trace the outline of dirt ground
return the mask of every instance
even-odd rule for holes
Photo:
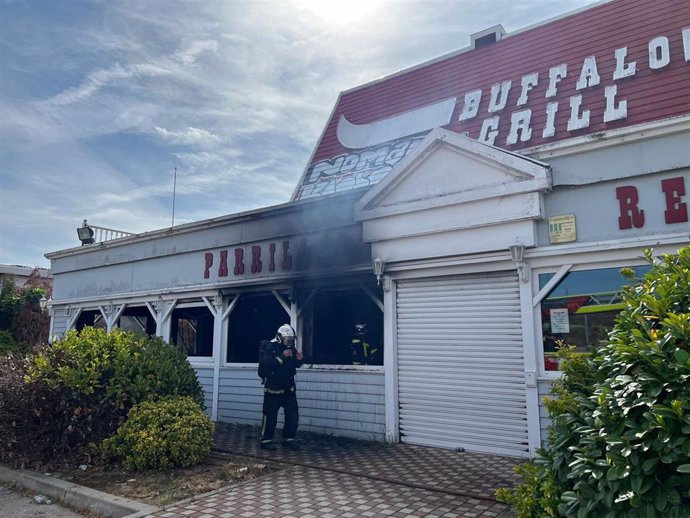
[[[163,506],[187,498],[212,491],[241,481],[255,478],[270,469],[279,469],[249,457],[214,452],[201,463],[191,467],[159,472],[154,471],[139,473],[127,472],[118,467],[110,466],[87,466],[85,470],[80,470],[77,466],[56,470],[52,476],[98,490],[156,506]]]

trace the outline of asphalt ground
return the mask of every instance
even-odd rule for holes
[[[36,504],[33,499],[33,495],[28,496],[23,492],[17,490],[13,490],[0,486],[0,517],[7,518],[84,518],[83,516],[71,510],[66,508],[55,502],[49,505],[45,504]]]

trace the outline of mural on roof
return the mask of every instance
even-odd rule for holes
[[[688,0],[626,0],[607,3],[539,26],[478,49],[466,50],[341,94],[333,114],[292,198],[300,199],[343,191],[374,184],[409,154],[432,128],[441,127],[463,134],[487,144],[516,151],[568,139],[690,114],[690,7]]]
[[[349,190],[361,187],[371,186],[379,181],[398,163],[408,155],[425,136],[423,135],[408,136],[357,151],[339,155],[331,159],[321,161],[310,166],[305,176],[294,199],[302,199]]]

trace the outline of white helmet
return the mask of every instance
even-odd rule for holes
[[[283,338],[293,339],[292,340],[293,343],[296,339],[296,334],[294,329],[288,324],[282,324],[278,329],[276,333],[276,339],[281,342],[283,342]]]

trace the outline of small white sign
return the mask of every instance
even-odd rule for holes
[[[569,321],[568,308],[560,308],[558,309],[551,309],[550,312],[551,332],[555,334],[566,334],[570,332]]]

